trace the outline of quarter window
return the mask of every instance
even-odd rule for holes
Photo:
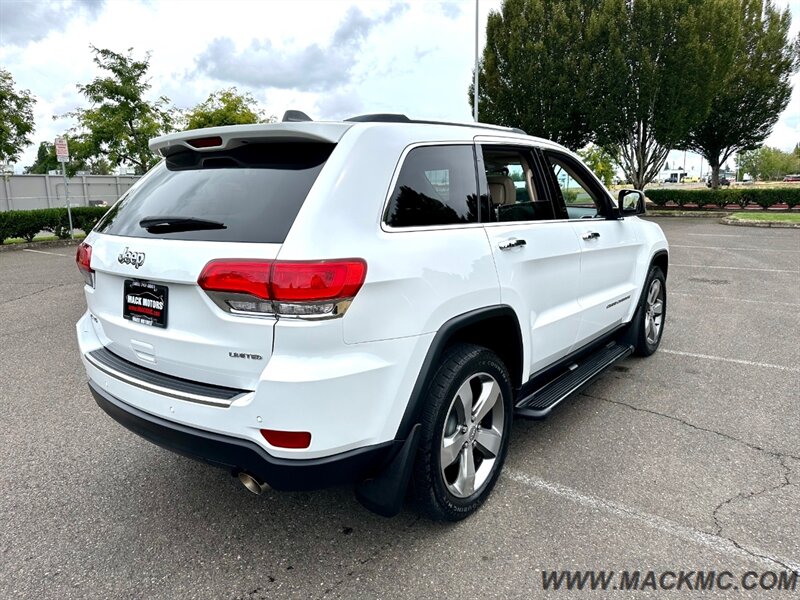
[[[478,222],[477,187],[473,147],[469,145],[451,145],[447,146],[426,146],[413,149],[408,153],[402,167],[385,216],[386,223],[393,227],[439,226]]]

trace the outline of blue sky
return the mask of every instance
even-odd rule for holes
[[[391,2],[385,1],[305,0],[260,2],[247,0],[129,0],[0,0],[0,64],[11,72],[19,87],[29,89],[37,97],[35,143],[26,150],[17,169],[33,162],[39,141],[52,139],[72,126],[71,120],[60,116],[83,104],[74,84],[89,81],[97,73],[91,59],[90,44],[122,51],[132,47],[137,57],[151,52],[152,97],[167,95],[177,107],[188,108],[205,99],[210,92],[233,85],[251,92],[268,114],[280,115],[288,108],[304,110],[315,119],[334,119],[370,112],[401,112],[413,117],[465,121],[472,120],[467,94],[474,58],[475,3],[471,0],[442,2],[428,1]],[[767,143],[789,150],[800,138],[800,76],[796,76],[794,97]],[[481,44],[488,11],[499,7],[501,0],[480,0]],[[800,26],[800,0],[783,1],[792,8],[794,33]],[[700,158],[689,154],[685,163],[688,170],[699,174]],[[669,163],[683,163],[683,152],[670,154]]]

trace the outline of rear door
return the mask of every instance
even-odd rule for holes
[[[95,288],[86,287],[87,302],[95,331],[108,350],[133,363],[185,379],[243,389],[253,389],[271,354],[275,321],[271,314],[246,315],[247,304],[214,300],[196,284],[206,264],[215,259],[231,258],[269,261],[275,258],[307,195],[335,145],[331,143],[283,142],[245,144],[226,150],[197,152],[182,145],[173,151],[110,209],[86,241],[92,246],[91,266],[95,272]]]
[[[581,308],[581,322],[575,346],[580,346],[620,325],[628,314],[637,296],[635,273],[637,257],[641,246],[634,223],[629,219],[618,219],[614,213],[615,207],[611,198],[593,174],[575,158],[565,153],[547,149],[542,154],[549,173],[553,193],[562,196],[572,227],[581,249],[580,272],[577,297]]]
[[[482,202],[481,218],[492,249],[501,288],[501,302],[513,307],[518,316],[529,350],[526,365],[531,375],[569,353],[576,339],[580,321],[580,308],[577,301],[581,248],[574,229],[564,217],[563,208],[554,203],[535,154],[530,147],[483,143],[480,147],[479,175],[483,191],[488,191],[490,204]]]

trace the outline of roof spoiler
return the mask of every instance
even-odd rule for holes
[[[307,142],[337,143],[348,129],[354,125],[350,123],[322,123],[290,121],[282,123],[227,126],[177,132],[151,139],[149,145],[151,150],[163,156],[173,153],[177,147],[200,152],[212,152],[236,147],[248,143],[288,142],[292,141]]]

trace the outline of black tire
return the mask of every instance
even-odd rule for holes
[[[421,418],[420,443],[412,474],[412,492],[418,511],[435,521],[458,521],[467,517],[480,507],[492,491],[504,463],[510,436],[513,411],[511,381],[506,367],[497,355],[486,348],[469,344],[456,344],[446,351],[429,387]],[[451,452],[458,448],[456,461],[448,467],[443,467],[446,440],[452,440]],[[469,479],[460,476],[470,470],[461,467],[472,462],[473,493],[467,483],[462,490],[454,490],[458,483]],[[490,413],[477,420],[480,415],[480,397],[495,397]],[[471,417],[467,416],[463,427],[458,425],[459,413],[463,416],[467,405],[476,407]],[[465,396],[471,395],[472,400],[461,398],[460,390],[466,390]],[[494,383],[499,387],[499,398],[495,393]],[[450,480],[455,464],[456,476]],[[494,448],[494,452],[487,450],[490,445]]]
[[[628,334],[628,342],[633,345],[635,354],[645,357],[652,355],[657,349],[662,338],[667,315],[666,278],[658,266],[652,266],[649,272],[642,291],[641,297]],[[648,297],[654,285],[659,285],[658,297],[661,303],[660,321],[653,341],[653,330],[648,328],[648,320],[652,319],[653,312]]]

